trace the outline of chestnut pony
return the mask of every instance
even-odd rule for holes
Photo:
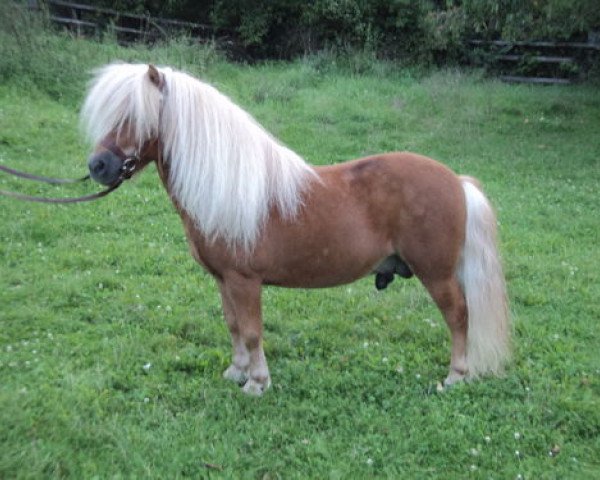
[[[378,288],[384,288],[395,273],[407,277],[415,274],[434,300],[450,329],[452,345],[447,384],[487,374],[500,374],[509,356],[510,330],[504,279],[497,249],[495,213],[474,178],[458,176],[433,159],[411,153],[387,153],[329,166],[314,167],[273,138],[252,117],[212,87],[184,73],[167,68],[135,64],[111,64],[97,71],[82,109],[82,122],[95,149],[88,162],[93,179],[109,186],[118,180],[123,162],[135,159],[137,171],[154,161],[161,179],[183,223],[192,255],[215,278],[220,290],[224,315],[232,337],[233,359],[223,376],[242,385],[244,393],[260,395],[270,386],[270,376],[262,345],[261,289],[263,285],[315,288],[345,284],[375,272]]]

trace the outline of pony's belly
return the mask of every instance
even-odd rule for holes
[[[386,255],[377,253],[370,255],[353,255],[349,253],[345,255],[330,255],[325,251],[320,255],[308,258],[304,258],[300,261],[294,262],[285,262],[281,265],[274,265],[269,269],[263,272],[263,284],[272,285],[291,288],[324,288],[351,283],[373,272],[375,268]]]
[[[265,284],[303,288],[321,288],[350,283],[371,273],[385,258],[394,253],[391,241],[385,234],[371,227],[365,215],[356,209],[351,212],[337,211],[331,208],[319,210],[333,212],[329,219],[319,218],[318,222],[305,221],[288,230],[284,229],[267,237],[267,241],[260,248],[251,265],[254,271],[260,272]]]
[[[291,274],[277,278],[275,277],[271,278],[267,277],[263,282],[264,285],[268,285],[289,288],[327,288],[351,283],[365,276],[369,273],[369,270],[352,275],[347,274],[343,275],[338,272],[326,271],[328,272],[315,272],[313,276],[295,275]]]

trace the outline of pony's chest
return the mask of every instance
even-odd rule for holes
[[[223,255],[215,254],[215,249],[219,249],[218,245],[215,245],[216,242],[209,242],[193,224],[190,218],[185,215],[181,215],[190,253],[197,262],[212,275],[221,278],[222,264]]]

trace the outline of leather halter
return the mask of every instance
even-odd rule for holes
[[[105,138],[100,143],[101,146],[115,155],[122,161],[120,176],[116,182],[122,183],[122,181],[129,179],[132,177],[136,170],[140,161],[138,152],[128,155],[112,140]]]
[[[104,190],[93,194],[70,198],[54,198],[31,196],[15,192],[0,190],[0,195],[7,196],[21,200],[43,203],[63,204],[89,201],[104,197],[116,189],[126,180],[132,177],[139,165],[140,159],[137,152],[131,155],[125,154],[121,148],[113,141],[106,138],[99,144],[104,148],[118,157],[122,162],[121,170],[118,179]],[[40,176],[20,171],[0,165],[0,170],[21,178],[53,184],[62,184],[75,183],[90,180],[90,174],[77,179],[62,179]]]

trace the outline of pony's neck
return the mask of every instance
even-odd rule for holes
[[[253,246],[272,208],[276,208],[283,218],[294,218],[301,204],[303,193],[310,179],[315,176],[314,170],[296,154],[279,143],[248,114],[215,89],[184,74],[173,72],[167,80],[168,94],[164,97],[161,130],[165,158],[169,161],[168,189],[181,208],[193,219],[198,229],[208,238],[222,238],[229,244],[249,249]]]

